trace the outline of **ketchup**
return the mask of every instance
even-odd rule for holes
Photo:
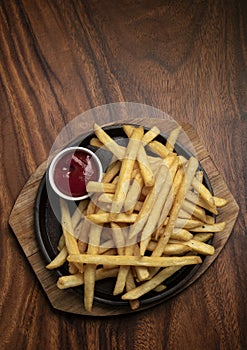
[[[77,150],[77,151],[65,154],[57,163],[54,170],[54,181],[58,189],[66,195],[75,197],[79,197],[87,194],[86,186],[89,181],[97,181],[99,174],[97,167],[94,160],[91,155],[87,153],[82,150]]]

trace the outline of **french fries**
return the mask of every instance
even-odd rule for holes
[[[140,305],[139,298],[151,291],[158,293],[166,289],[165,281],[183,267],[202,263],[202,256],[214,255],[215,248],[207,242],[216,234],[225,229],[225,222],[215,222],[215,215],[228,203],[225,199],[212,195],[203,182],[203,174],[195,157],[186,158],[175,153],[174,149],[181,127],[172,130],[168,137],[165,145],[155,139],[161,131],[155,126],[145,133],[143,128],[130,125],[122,126],[129,140],[126,147],[118,145],[99,125],[95,124],[94,128],[95,136],[89,142],[96,147],[102,147],[112,152],[114,161],[106,170],[102,182],[89,181],[87,185],[87,191],[92,194],[91,200],[85,200],[79,204],[74,213],[70,214],[66,201],[60,199],[61,221],[63,233],[58,243],[59,254],[46,267],[50,269],[60,268],[67,261],[71,275],[59,277],[56,287],[63,289],[84,286],[84,307],[89,313],[92,308],[97,281],[114,277],[115,284],[112,294],[118,295],[124,300],[128,300],[132,310],[136,310]]]

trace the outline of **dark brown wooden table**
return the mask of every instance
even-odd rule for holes
[[[247,318],[246,221],[247,71],[247,2],[243,0],[173,1],[89,1],[1,0],[0,5],[0,77],[1,161],[0,182],[1,186],[0,203],[1,207],[0,282],[0,349],[202,349],[245,349],[247,345],[246,322]],[[151,309],[127,316],[102,318],[76,316],[54,310],[50,304],[8,224],[9,215],[19,193],[31,174],[48,156],[51,146],[62,127],[79,114],[93,107],[117,101],[130,101],[148,104],[158,108],[173,116],[177,121],[190,123],[196,130],[202,142],[209,152],[240,207],[239,217],[228,242],[218,258],[203,276],[195,283],[176,297]]]

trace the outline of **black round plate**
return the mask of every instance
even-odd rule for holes
[[[62,233],[62,229],[60,223],[56,217],[50,205],[47,193],[47,189],[50,185],[46,181],[46,174],[43,175],[37,194],[35,204],[35,232],[42,253],[47,263],[54,259],[58,252],[57,247],[59,239]],[[200,267],[200,265],[188,266],[182,268],[165,282],[167,288],[162,292],[150,292],[140,298],[140,308],[137,310],[155,305],[160,302],[168,299],[174,296],[184,289],[185,284],[187,283]],[[115,306],[128,305],[128,302],[121,300],[121,296],[113,296],[114,282],[113,278],[101,281],[97,281],[95,288],[95,301]],[[78,145],[82,147],[86,147],[97,153],[103,164],[103,167],[107,167],[111,158],[111,153],[106,151],[98,151],[98,149],[90,145],[90,140],[96,135],[92,132],[82,135],[67,146]],[[127,138],[120,124],[103,128],[118,144],[127,145]],[[176,153],[187,158],[193,155],[180,144],[176,142],[175,149]],[[199,169],[203,171],[204,175],[203,182],[213,195],[213,193],[211,185],[207,175],[203,168],[199,164]],[[64,275],[68,275],[68,266],[66,265],[56,270],[58,276]],[[166,143],[166,135],[161,134],[156,137],[156,140],[164,144]],[[78,287],[73,289],[78,293],[83,293],[83,288]],[[54,193],[54,200],[60,201],[58,196]],[[146,132],[149,128],[144,128]],[[202,260],[205,257],[201,256]]]

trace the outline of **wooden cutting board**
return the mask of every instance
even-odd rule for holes
[[[35,273],[53,307],[56,309],[72,313],[84,315],[103,316],[117,315],[131,312],[130,308],[125,306],[113,306],[104,304],[94,303],[93,310],[90,314],[84,309],[81,295],[73,290],[61,290],[56,287],[57,275],[54,271],[50,271],[45,268],[46,263],[41,253],[35,236],[34,227],[34,208],[35,200],[39,185],[47,167],[47,162],[43,162],[37,169],[27,182],[19,195],[13,208],[9,219],[9,223]],[[221,232],[215,234],[213,240],[213,244],[215,248],[215,255],[206,257],[202,265],[193,277],[184,285],[183,290],[194,282],[203,274],[216,258],[226,243],[230,235],[237,217],[239,209],[237,204],[212,160],[210,156],[201,143],[194,129],[189,124],[181,125],[188,137],[183,143],[186,148],[192,142],[198,159],[205,170],[210,180],[215,195],[227,199],[228,203],[225,207],[221,209],[217,221],[226,221],[226,228]],[[130,122],[151,127],[154,123],[151,119],[135,119]],[[155,119],[155,124],[163,131],[164,127],[164,120]],[[83,133],[88,130],[82,130]]]

